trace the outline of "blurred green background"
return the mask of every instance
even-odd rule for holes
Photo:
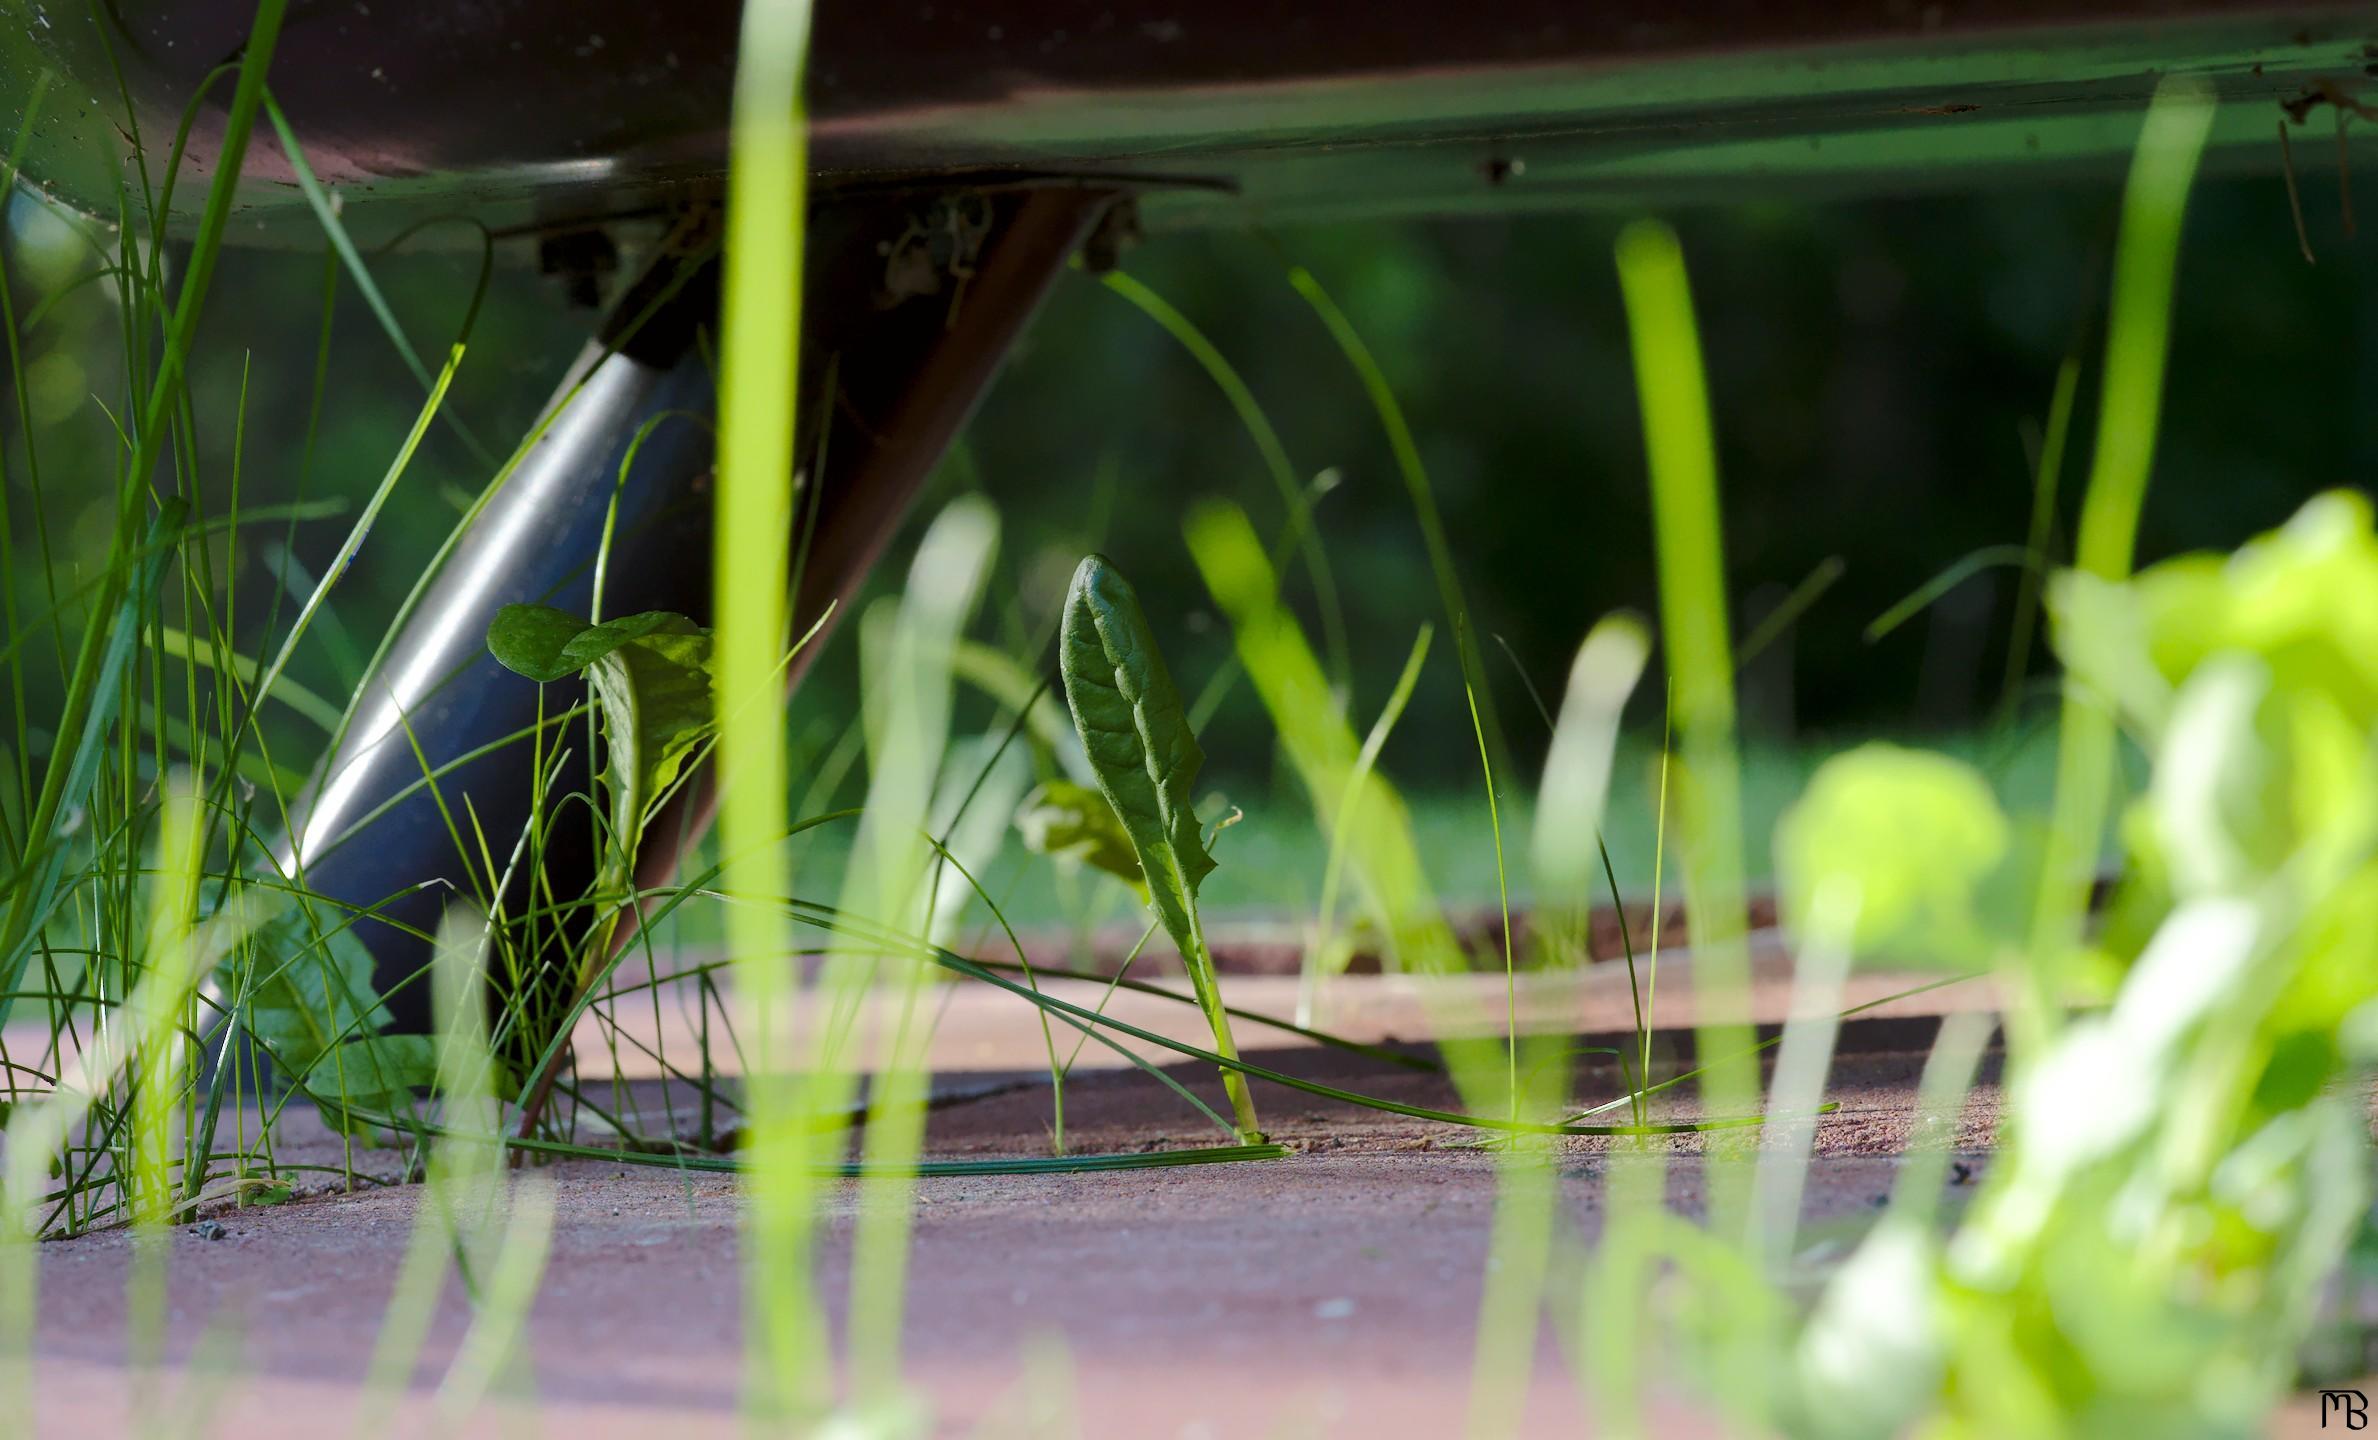
[[[1737,630],[1747,630],[1819,564],[1838,556],[1841,578],[1744,676],[1745,732],[1788,778],[1815,749],[1874,732],[1972,741],[1998,707],[2017,572],[1986,569],[1877,644],[1862,633],[1878,613],[1971,550],[2023,541],[2032,499],[2027,443],[2068,354],[2085,364],[2061,510],[2069,521],[2085,478],[2117,185],[1803,207],[1765,204],[1677,213],[1695,284],[1715,407]],[[1524,794],[1544,738],[1517,671],[1554,697],[1585,628],[1616,607],[1651,611],[1655,594],[1637,412],[1610,250],[1620,215],[1570,215],[1159,235],[1126,255],[1125,268],[1182,309],[1245,374],[1302,473],[1337,472],[1315,513],[1341,588],[1353,648],[1355,727],[1368,726],[1436,598],[1411,506],[1362,387],[1285,274],[1304,264],[1333,292],[1394,382],[1427,462],[1475,614]],[[1285,517],[1258,454],[1221,395],[1173,339],[1092,277],[1067,274],[917,512],[978,486],[1005,517],[999,569],[980,634],[1006,644],[1045,640],[1073,562],[1097,547],[1136,580],[1186,690],[1202,685],[1229,647],[1180,539],[1186,505],[1209,493],[1237,497],[1267,530]],[[2207,181],[2193,199],[2179,285],[2168,406],[2140,558],[2239,542],[2325,487],[2362,483],[2378,453],[2378,322],[2363,243],[2344,236],[2334,177],[2305,175],[2304,202],[2321,263],[2304,263],[2278,177]],[[237,443],[242,504],[346,496],[348,516],[244,531],[231,558],[244,652],[267,650],[265,597],[308,590],[413,419],[421,395],[350,285],[339,285],[325,400],[308,416],[326,272],[321,254],[237,251],[225,257],[194,369],[203,484],[224,505]],[[104,553],[122,391],[122,315],[106,282],[82,283],[110,239],[17,196],[7,212],[8,287],[25,338],[11,370],[39,444],[30,458],[15,406],[4,406],[14,539],[7,580],[28,617]],[[373,639],[487,472],[443,425],[435,427],[292,676],[341,701]],[[451,405],[498,450],[530,423],[591,322],[553,283],[520,266],[498,270]],[[1440,633],[1429,674],[1384,758],[1386,772],[1460,823],[1478,802],[1477,757],[1448,634]],[[391,254],[374,267],[417,345],[435,355],[469,303],[476,253]],[[1269,726],[1243,685],[1208,727],[1209,777],[1235,795],[1277,793]],[[853,714],[850,631],[789,711],[797,740],[814,754]],[[275,758],[302,763],[321,733],[276,715]],[[1448,889],[1492,889],[1483,833]],[[58,672],[44,652],[30,664],[27,700],[38,717]],[[1637,698],[1640,726],[1657,727],[1657,672]],[[1293,599],[1312,616],[1300,570]]]

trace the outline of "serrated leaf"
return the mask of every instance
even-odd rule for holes
[[[1059,664],[1070,710],[1099,791],[1108,802],[1143,873],[1147,897],[1181,956],[1222,1056],[1234,1059],[1237,1053],[1195,910],[1197,889],[1215,863],[1206,850],[1193,806],[1192,789],[1204,759],[1132,586],[1102,557],[1092,555],[1077,567],[1062,618]],[[1261,1136],[1243,1076],[1226,1068],[1222,1078],[1243,1137]]]
[[[649,812],[675,780],[686,758],[710,735],[715,724],[708,633],[678,618],[681,628],[657,629],[618,643],[591,660],[586,670],[606,727],[606,777],[611,787],[614,830],[631,855]]]
[[[1017,812],[1016,823],[1028,849],[1037,853],[1077,861],[1116,876],[1144,891],[1145,875],[1130,840],[1111,803],[1097,788],[1058,778],[1045,782],[1026,795]]]
[[[1215,865],[1203,842],[1190,794],[1204,757],[1189,728],[1182,704],[1132,587],[1102,556],[1084,558],[1070,588],[1061,626],[1060,667],[1069,706],[1099,790],[1112,807],[1147,880],[1150,899],[1171,938],[1194,966],[1204,957],[1193,908],[1198,887]]]

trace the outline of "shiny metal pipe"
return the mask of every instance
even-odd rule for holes
[[[356,931],[379,960],[380,983],[403,1029],[427,1024],[427,983],[404,983],[427,960],[427,948],[386,921],[432,932],[443,906],[458,895],[482,895],[491,882],[469,833],[460,849],[446,826],[474,816],[502,865],[535,805],[531,740],[495,744],[540,722],[540,687],[498,665],[485,648],[486,629],[501,606],[529,601],[592,614],[595,565],[607,519],[614,531],[601,610],[610,616],[662,608],[700,615],[709,604],[710,530],[706,484],[714,459],[708,420],[716,405],[709,371],[691,343],[608,353],[600,342],[590,344],[562,383],[542,435],[464,534],[365,688],[352,725],[295,816],[286,865],[308,890],[348,904],[379,907]],[[547,867],[592,873],[593,839],[587,824],[557,824],[547,834]],[[554,725],[545,732],[543,750],[570,749],[555,795],[587,789],[587,731]],[[541,713],[548,721],[581,699],[582,685],[545,686]],[[649,423],[652,427],[623,478],[622,463]]]
[[[352,726],[300,801],[284,863],[310,892],[375,912],[356,923],[398,1030],[427,1028],[429,947],[419,939],[456,895],[482,895],[493,882],[467,828],[473,816],[500,868],[536,807],[531,742],[512,738],[578,703],[580,682],[540,687],[500,667],[485,649],[486,628],[502,605],[532,601],[587,615],[607,514],[618,500],[601,610],[610,617],[661,608],[709,620],[714,390],[699,332],[716,310],[715,267],[706,265],[674,291],[663,283],[681,262],[665,256],[616,312],[643,321],[613,354],[592,344],[562,384],[549,425],[506,484],[475,517],[368,682]],[[1052,282],[1117,193],[1112,188],[1058,183],[974,191],[895,191],[827,205],[811,216],[802,394],[832,380],[831,405],[806,406],[797,454],[825,454],[806,564],[794,607],[801,626],[845,607]],[[953,194],[963,200],[976,246],[941,288],[915,294],[887,283],[887,256],[952,214]],[[647,831],[654,841],[636,867],[640,887],[666,883],[682,847],[706,828],[714,797],[700,775]],[[550,892],[565,903],[585,893],[596,867],[593,826],[573,808],[544,832],[542,861]],[[588,731],[575,726],[549,731],[544,752],[571,751],[548,802],[591,789]],[[448,831],[448,815],[466,828],[463,848]],[[796,683],[815,650],[791,668]]]

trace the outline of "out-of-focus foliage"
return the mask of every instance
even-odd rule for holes
[[[1811,1434],[2255,1434],[2288,1386],[2321,1297],[2369,1203],[2369,1140],[2357,1076],[2378,1059],[2378,702],[2370,640],[2378,623],[2378,545],[2367,501],[2334,493],[2231,556],[2185,556],[2118,585],[2059,577],[2056,640],[2074,681],[2109,697],[2152,758],[2152,781],[2123,830],[2139,866],[2111,943],[2128,970],[2109,1010],[2071,1021],[2043,1054],[2016,1057],[2007,1145],[1970,1217],[1943,1245],[1911,1225],[1886,1223],[1837,1279],[1802,1341],[1796,1428]],[[1875,878],[1894,868],[1854,837],[1879,838],[1878,809],[1925,809],[1884,797],[1871,753],[1794,816],[1860,809],[1864,822],[1822,828],[1817,856],[1787,845],[1790,863]],[[1984,831],[1966,796],[1959,827],[1938,829],[1932,905],[1948,905]],[[1963,786],[1942,771],[1918,783],[1936,816]]]
[[[1145,874],[1112,805],[1093,787],[1062,778],[1045,781],[1025,796],[1015,819],[1025,845],[1036,853],[1072,860],[1119,877],[1137,889],[1145,890]]]
[[[1844,557],[1841,581],[1742,677],[1745,731],[1756,738],[1826,727],[1955,726],[1988,712],[2015,587],[2009,570],[1986,570],[1878,645],[1861,638],[1864,624],[1963,553],[2024,538],[2030,500],[2023,425],[2039,421],[2064,356],[2091,356],[2115,192],[2109,185],[1810,206],[1718,206],[1675,216],[1694,267],[1722,471],[1733,601],[1743,630],[1829,555]],[[1504,708],[1520,705],[1497,635],[1548,693],[1596,617],[1654,600],[1641,462],[1618,298],[1602,266],[1616,221],[1595,214],[1158,235],[1124,261],[1211,337],[1265,406],[1300,477],[1335,466],[1341,478],[1313,507],[1348,613],[1357,715],[1375,714],[1433,597],[1409,581],[1419,538],[1375,416],[1329,336],[1286,282],[1282,253],[1326,282],[1391,379],[1428,465]],[[1184,618],[1173,661],[1194,688],[1231,648],[1179,539],[1186,502],[1229,495],[1271,536],[1285,518],[1272,479],[1220,393],[1159,327],[1086,276],[1062,279],[925,505],[979,484],[1000,504],[1008,533],[996,637],[1023,646],[1050,633],[1074,559],[1099,549],[1132,574],[1155,612]],[[2155,496],[2141,540],[2150,559],[2278,523],[2327,476],[2367,474],[2378,461],[2378,411],[2365,404],[2378,292],[2351,261],[2305,268],[2291,243],[2280,181],[2208,180],[2189,207],[2190,273],[2222,277],[2182,293]],[[230,251],[220,268],[192,374],[201,481],[221,514],[246,390],[242,505],[346,499],[352,518],[419,405],[419,389],[351,288],[339,284],[324,402],[311,406],[324,267],[321,254]],[[92,395],[122,414],[121,316],[105,281],[41,303],[98,261],[64,223],[19,197],[2,241],[24,340],[27,414],[41,434],[42,504],[31,504],[15,405],[0,405],[18,548],[6,570],[28,617],[47,610],[36,508],[61,571],[89,564],[105,534],[112,431]],[[288,678],[332,698],[345,694],[382,624],[487,473],[445,423],[436,426]],[[593,321],[523,264],[499,267],[448,405],[497,450],[527,426]],[[274,590],[301,595],[335,550],[344,522],[244,527],[215,573],[241,594],[236,640],[255,650]],[[470,298],[477,253],[412,248],[371,261],[393,308],[425,354],[443,349]],[[1382,765],[1417,790],[1468,778],[1468,716],[1458,689],[1422,686]],[[797,740],[819,748],[855,704],[855,657],[834,645],[791,712]],[[1204,728],[1215,754],[1261,755],[1267,724],[1243,689]],[[301,769],[322,736],[272,715],[275,760]],[[2304,205],[2317,226],[2335,207],[2330,179],[2304,174]],[[56,675],[38,643],[27,648],[29,686]],[[1291,570],[1288,603],[1312,616],[1301,570]],[[2086,435],[2097,377],[2090,370],[2074,432]],[[1543,742],[1532,726],[1510,725],[1523,759]]]
[[[1808,919],[1826,887],[1839,887],[1855,918],[1848,939],[1857,954],[1906,962],[1984,960],[1988,949],[1979,897],[1983,883],[2009,855],[2011,828],[1986,780],[1972,767],[1950,757],[1876,742],[1826,761],[1779,827],[1775,849],[1784,914],[1796,923]]]

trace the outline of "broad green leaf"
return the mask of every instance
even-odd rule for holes
[[[488,648],[497,660],[511,670],[540,683],[554,683],[576,672],[579,666],[564,661],[564,652],[588,627],[583,619],[547,605],[513,604],[502,607],[486,632]]]
[[[1857,916],[1849,939],[1858,953],[1906,961],[1964,959],[1981,936],[1976,895],[2009,853],[2010,827],[1987,783],[1971,766],[1944,756],[1876,742],[1827,760],[1777,828],[1775,854],[1786,914],[1804,925],[1819,893],[1829,887],[1845,887]]]
[[[1112,807],[1147,880],[1151,902],[1171,937],[1193,965],[1205,959],[1193,907],[1197,889],[1215,865],[1204,845],[1190,794],[1204,757],[1189,728],[1182,704],[1131,586],[1102,556],[1085,557],[1075,573],[1062,620],[1060,664],[1069,706],[1100,791]]]
[[[255,981],[242,1006],[243,1022],[288,1082],[313,1099],[331,1125],[345,1126],[345,1107],[387,1110],[400,1106],[413,1089],[431,1084],[435,1077],[434,1052],[426,1037],[379,1034],[389,1017],[372,982],[372,957],[350,929],[324,924],[317,935],[302,909],[291,908],[263,925],[256,932],[253,952]]]
[[[414,1034],[394,1035],[366,1034],[336,1047],[316,1058],[311,1067],[295,1079],[335,1127],[353,1130],[361,1125],[344,1113],[350,1108],[376,1112],[401,1111],[415,1089],[429,1087],[437,1078],[436,1050],[432,1037]]]
[[[371,955],[351,930],[324,919],[318,938],[302,909],[290,909],[259,928],[254,941],[255,984],[246,998],[247,1026],[293,1074],[303,1074],[315,1060],[353,1032],[384,1025],[390,1019],[373,987]]]
[[[606,749],[604,782],[611,809],[611,853],[605,858],[606,883],[624,883],[649,812],[676,779],[686,758],[711,734],[714,724],[709,633],[684,617],[667,612],[647,612],[593,625],[552,607],[512,604],[499,612],[487,635],[489,650],[506,668],[546,684],[584,671],[601,717]]]
[[[1027,847],[1037,853],[1074,860],[1116,876],[1145,892],[1145,875],[1130,840],[1112,805],[1098,789],[1059,778],[1042,783],[1024,798],[1015,819]]]
[[[675,629],[660,629],[622,642],[591,659],[586,671],[603,719],[606,735],[606,778],[611,790],[614,832],[631,857],[648,814],[677,777],[687,757],[711,734],[715,721],[711,690],[709,636],[678,618]]]

